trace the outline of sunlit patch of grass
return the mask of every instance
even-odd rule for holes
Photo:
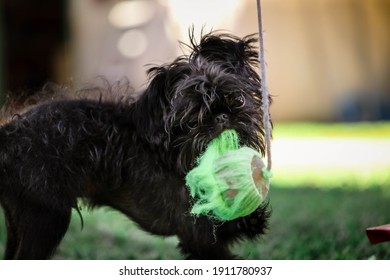
[[[273,151],[273,170],[274,176],[271,182],[280,186],[289,187],[298,187],[304,185],[315,187],[347,187],[358,188],[379,187],[388,188],[390,184],[390,123],[319,124],[307,123],[299,123],[295,124],[275,124]]]
[[[306,123],[275,123],[273,132],[275,140],[281,137],[295,138],[296,137],[301,138],[330,137],[361,138],[386,138],[390,139],[390,122],[370,122],[348,123]]]
[[[271,188],[273,184],[283,187],[293,188],[305,185],[313,187],[330,188],[336,188],[338,187],[359,189],[374,188],[372,187],[387,189],[390,191],[390,167],[379,167],[375,170],[369,170],[343,169],[327,167],[320,169],[313,167],[297,168],[292,167],[288,168],[275,168],[273,171],[274,175],[271,181]]]

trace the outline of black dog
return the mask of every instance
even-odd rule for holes
[[[194,166],[196,159],[210,141],[224,130],[230,128],[237,131],[243,144],[264,153],[264,146],[261,104],[260,79],[256,71],[257,53],[254,46],[256,39],[251,36],[241,39],[227,34],[211,33],[202,37],[198,44],[191,35],[191,55],[178,57],[173,63],[149,69],[150,82],[144,94],[135,102],[111,102],[83,99],[48,101],[31,108],[23,114],[17,115],[0,127],[0,201],[5,213],[7,230],[6,259],[46,259],[52,255],[66,232],[70,221],[72,207],[78,211],[77,201],[80,197],[91,206],[107,205],[120,211],[136,222],[141,228],[151,233],[165,236],[178,235],[181,252],[188,258],[209,259],[223,259],[234,258],[228,247],[234,241],[244,238],[254,238],[264,233],[269,215],[265,202],[251,215],[221,224],[205,216],[194,217],[189,213],[193,202],[185,185],[185,175]]]

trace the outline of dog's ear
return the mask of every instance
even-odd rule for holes
[[[188,75],[188,63],[185,63],[184,58],[178,57],[173,63],[160,66],[151,67],[147,72],[149,79],[149,84],[146,90],[139,100],[135,105],[135,109],[139,122],[138,128],[140,133],[142,133],[147,141],[153,144],[159,145],[163,144],[168,145],[169,138],[171,131],[171,125],[172,120],[169,120],[172,116],[171,112],[173,99],[176,93],[176,85],[186,75]]]
[[[181,81],[185,76],[190,76],[191,70],[189,67],[187,58],[184,56],[182,56],[177,58],[174,62],[160,66],[156,66],[151,68],[147,71],[149,78],[149,85],[147,89],[148,94],[154,96],[154,98],[158,98],[162,101],[170,103],[176,92],[176,87],[177,83]]]
[[[149,80],[149,84],[143,95],[140,98],[134,105],[134,111],[138,122],[137,125],[138,134],[151,144],[160,145],[168,138],[166,131],[165,133],[164,120],[166,117],[169,104],[169,97],[167,96],[169,92],[166,82],[167,70],[165,66],[153,67],[148,70]]]
[[[193,51],[189,58],[194,61],[200,58],[213,63],[223,64],[226,69],[238,74],[243,75],[252,76],[258,63],[258,53],[255,45],[257,42],[257,38],[253,35],[251,35],[241,38],[228,34],[218,33],[212,32],[202,36],[200,42],[197,44],[194,34],[190,30],[190,47]]]

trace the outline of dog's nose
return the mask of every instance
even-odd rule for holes
[[[228,122],[229,118],[227,114],[223,113],[220,114],[215,117],[215,122],[218,124],[223,124],[227,122]]]

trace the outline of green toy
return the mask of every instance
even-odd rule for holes
[[[271,174],[266,168],[263,162],[260,154],[256,151],[247,147],[240,147],[237,132],[233,130],[226,130],[218,137],[211,141],[204,153],[198,159],[197,166],[192,169],[186,176],[186,183],[195,202],[191,211],[193,215],[205,215],[223,221],[231,220],[248,215],[254,211],[261,203],[267,194],[269,186],[269,181]]]

